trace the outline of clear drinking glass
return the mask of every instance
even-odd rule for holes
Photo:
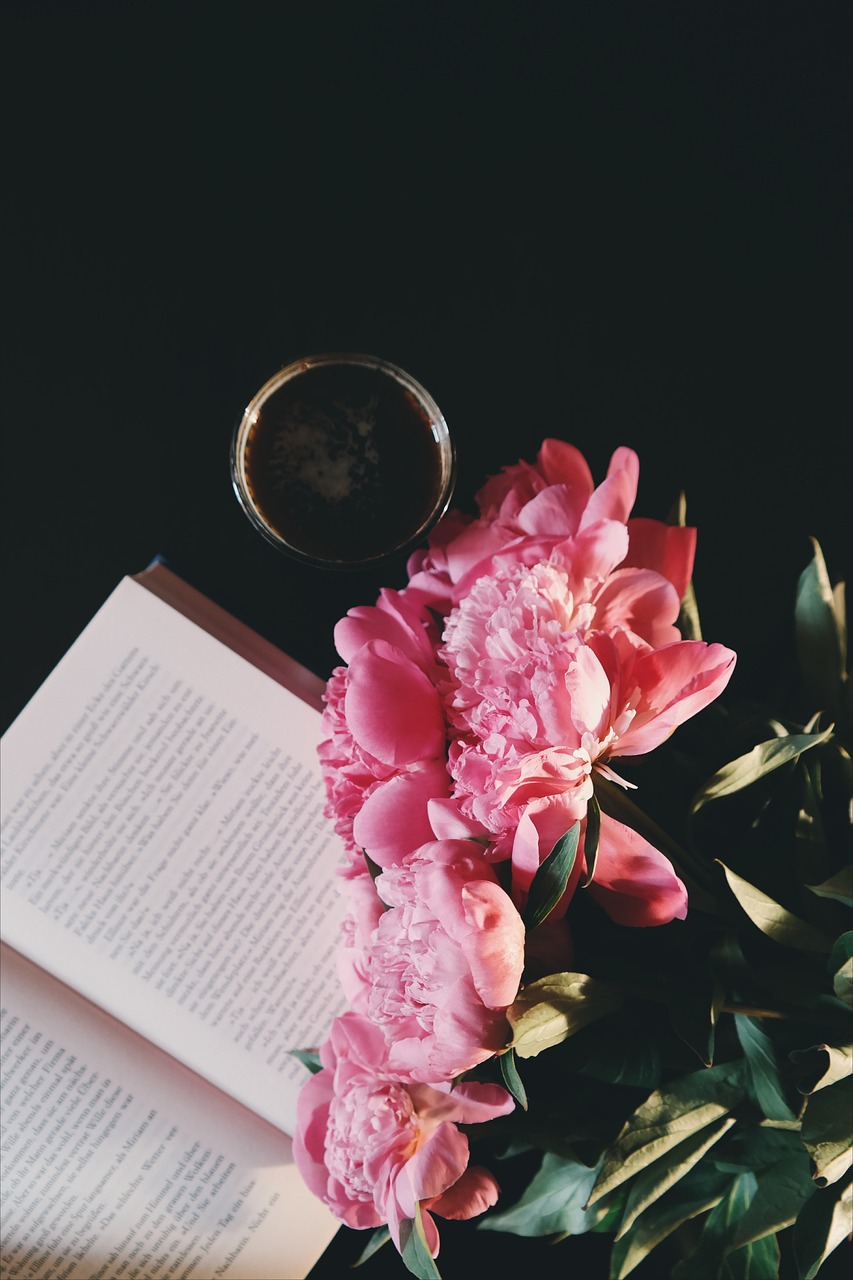
[[[268,380],[248,403],[233,435],[230,472],[237,498],[253,526],[275,547],[296,559],[320,567],[346,569],[370,567],[409,553],[424,539],[450,505],[456,476],[455,448],[442,412],[426,389],[402,368],[376,356],[343,352],[309,356],[290,363]]]

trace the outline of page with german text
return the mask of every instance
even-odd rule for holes
[[[212,1087],[15,952],[0,946],[3,986],[0,1008],[0,1080],[2,1084],[2,1275],[13,1280],[241,1280],[303,1280],[333,1237],[339,1223],[304,1186],[292,1161],[290,1138]]]
[[[317,1045],[344,1004],[333,961],[344,904],[338,888],[339,842],[324,813],[324,788],[316,753],[321,727],[319,712],[132,579],[125,577],[2,739],[2,840],[0,932],[4,941],[287,1133],[294,1130],[295,1100],[306,1071],[289,1051]]]

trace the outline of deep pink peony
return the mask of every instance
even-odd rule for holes
[[[648,519],[629,519],[636,496],[639,472],[636,452],[621,446],[612,456],[605,480],[596,488],[588,464],[577,447],[551,437],[542,443],[535,465],[521,461],[489,479],[477,495],[480,518],[440,522],[426,551],[415,552],[408,563],[409,581],[405,596],[446,614],[483,572],[491,572],[493,556],[530,565],[548,557],[555,546],[567,540],[583,538],[603,523],[610,527],[606,535],[619,541],[613,548],[623,568],[651,568],[670,582],[681,600],[691,579],[696,537],[695,530]]]
[[[533,465],[522,461],[490,479],[478,495],[479,518],[454,514],[439,524],[427,550],[410,558],[408,585],[400,592],[383,591],[375,608],[354,609],[336,628],[336,645],[347,666],[337,669],[327,687],[326,740],[321,748],[330,812],[359,870],[361,849],[382,868],[401,866],[433,836],[480,838],[493,861],[511,859],[513,901],[523,909],[531,880],[554,843],[575,821],[585,822],[596,773],[620,781],[613,764],[621,757],[647,753],[721,693],[731,676],[736,656],[722,645],[682,640],[676,623],[692,572],[696,531],[631,516],[639,475],[637,455],[626,447],[614,451],[605,480],[596,487],[582,453],[565,442],[546,438]],[[591,893],[620,924],[654,925],[686,915],[686,891],[666,858],[635,832],[605,817]],[[581,855],[560,907],[564,911],[584,868]]]
[[[449,780],[446,770],[446,736],[442,704],[436,688],[437,626],[427,611],[390,590],[382,590],[377,605],[353,608],[335,629],[336,647],[348,666],[337,668],[327,683],[324,722],[326,737],[319,749],[328,797],[327,811],[351,855],[366,847],[377,865],[392,865],[433,835],[426,812],[429,800],[449,793]]]
[[[500,564],[491,575],[481,576],[448,618],[441,655],[448,671],[447,713],[455,736],[448,752],[454,799],[460,810],[493,838],[492,857],[513,857],[513,896],[522,903],[535,871],[556,841],[576,821],[584,821],[597,769],[614,778],[610,763],[619,757],[645,753],[665,740],[674,728],[718,696],[730,677],[735,655],[722,646],[679,640],[674,625],[680,602],[670,583],[650,570],[612,570],[604,550],[597,560],[586,552],[580,569],[571,547],[562,544],[530,569],[519,563]],[[618,822],[604,819],[592,892],[617,921],[632,924],[660,923],[686,914],[686,892],[664,856]]]
[[[438,1253],[439,1237],[432,1214],[465,1220],[483,1212],[497,1201],[498,1184],[486,1169],[468,1166],[469,1142],[456,1126],[482,1122],[510,1113],[514,1105],[511,1096],[499,1086],[472,1083],[448,1084],[401,1084],[388,1069],[385,1039],[378,1027],[352,1011],[338,1017],[321,1052],[322,1070],[309,1079],[300,1092],[293,1151],[302,1179],[341,1221],[354,1228],[370,1228],[387,1224],[399,1250],[401,1222],[412,1219],[420,1202],[427,1242],[434,1257]]]
[[[369,931],[353,922],[349,942],[339,953],[344,989],[351,1006],[380,1028],[388,1044],[388,1067],[401,1079],[427,1081],[450,1080],[488,1058],[505,1045],[510,1035],[504,1012],[517,995],[524,965],[525,928],[509,896],[504,892],[478,844],[464,839],[432,842],[415,851],[404,866],[385,870],[375,881],[379,896],[388,909],[373,917],[375,924]],[[355,905],[354,916],[364,920],[364,903]]]

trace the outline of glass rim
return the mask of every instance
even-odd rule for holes
[[[232,486],[242,510],[256,530],[276,549],[296,560],[315,567],[343,570],[377,567],[412,553],[449,509],[456,483],[457,463],[455,444],[442,411],[428,390],[405,369],[382,357],[354,351],[328,351],[295,359],[282,367],[262,384],[246,405],[232,433],[230,455],[230,467]],[[311,369],[331,365],[350,365],[374,370],[392,378],[413,395],[428,418],[441,458],[441,481],[435,501],[418,527],[401,542],[369,556],[352,559],[321,556],[305,551],[290,541],[271,524],[253,497],[246,466],[247,446],[263,405],[283,385]]]

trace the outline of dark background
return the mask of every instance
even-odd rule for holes
[[[402,563],[373,574],[329,574],[285,561],[250,528],[229,487],[228,450],[232,430],[251,393],[286,361],[320,350],[364,350],[401,364],[426,385],[443,409],[459,449],[457,504],[468,509],[485,476],[535,451],[547,434],[569,439],[585,452],[599,480],[616,445],[632,445],[642,461],[637,514],[664,518],[682,488],[699,535],[695,580],[705,635],[739,651],[733,692],[763,677],[788,634],[797,579],[818,537],[833,578],[849,577],[851,540],[850,352],[851,220],[849,4],[530,2],[100,3],[0,3],[3,95],[3,728],[12,720],[121,576],[142,569],[156,553],[323,677],[335,666],[332,625],[350,607],[405,581]],[[491,1233],[475,1237],[482,1265],[534,1266],[541,1276],[575,1265],[604,1278],[604,1241],[584,1239],[555,1249]],[[444,1229],[444,1280],[471,1273],[470,1229]],[[324,1264],[331,1278],[354,1253],[348,1239]]]

